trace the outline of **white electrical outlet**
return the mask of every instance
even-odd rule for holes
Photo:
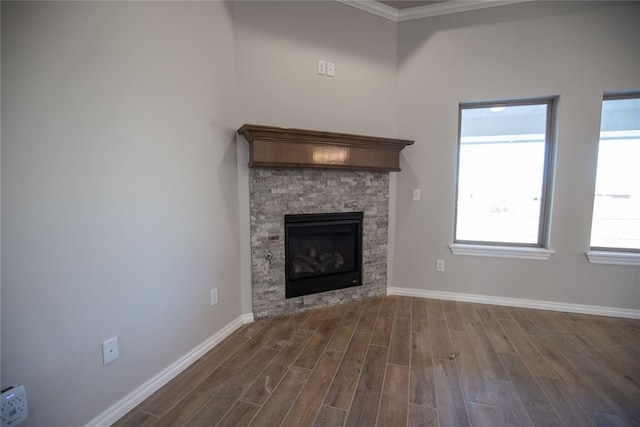
[[[439,260],[436,260],[436,271],[441,272],[443,272],[445,268],[445,261],[441,259],[437,259]]]
[[[318,74],[322,75],[326,75],[326,61],[322,60],[318,60]]]
[[[414,189],[413,192],[412,197],[413,201],[420,201],[421,197],[421,190],[419,189]]]
[[[218,292],[217,288],[211,290],[211,306],[216,305],[218,302]]]
[[[334,63],[331,62],[327,62],[327,76],[331,77],[335,77],[335,67]]]
[[[18,386],[14,386],[2,392],[1,397],[2,402],[1,407],[1,423],[2,427],[16,426],[25,421],[28,416],[28,410],[26,390],[23,384]]]
[[[119,358],[118,339],[119,337],[115,336],[103,342],[102,341],[103,360],[103,364],[105,366]]]

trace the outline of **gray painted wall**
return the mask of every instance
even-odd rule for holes
[[[240,316],[237,171],[234,132],[236,128],[234,34],[230,15],[224,3],[30,2],[2,3],[2,297],[2,388],[15,383],[26,383],[31,413],[26,426],[76,426],[87,422]],[[120,360],[102,367],[101,341],[119,335]],[[218,287],[220,304],[210,308],[209,290]]]
[[[234,2],[234,21],[237,31],[236,36],[239,113],[242,123],[251,123],[341,132],[380,135],[384,136],[395,133],[396,116],[395,112],[396,90],[397,27],[395,23],[336,2],[317,1],[303,2],[242,2]],[[336,66],[336,78],[317,75],[317,59],[333,62]]]
[[[398,91],[398,137],[417,139],[406,151],[397,182],[397,212],[393,286],[432,291],[454,292],[636,309],[640,309],[640,267],[589,264],[585,255],[588,250],[602,92],[640,88],[640,27],[638,23],[639,3],[532,2],[522,4],[400,23],[399,28]],[[555,199],[552,216],[551,248],[557,252],[548,262],[453,256],[448,246],[453,238],[456,146],[459,102],[541,96],[559,95],[557,138],[557,164]],[[446,261],[446,272],[436,273],[434,263],[438,257]],[[422,188],[422,202],[411,202],[412,188]]]
[[[243,2],[234,2],[234,23],[236,27],[236,48],[239,115],[241,123],[249,123],[382,136],[394,136],[396,132],[396,85],[397,27],[395,23],[336,2]],[[238,166],[242,256],[241,263],[243,312],[251,312],[251,281],[250,248],[248,148],[244,138],[238,136]],[[320,58],[336,64],[336,78],[317,75],[317,62]],[[395,200],[395,173],[390,174],[390,201]],[[394,224],[393,209],[390,209],[389,223],[392,230]]]
[[[235,3],[237,29],[224,3],[2,3],[3,91],[2,127],[2,285],[2,387],[19,382],[28,386],[31,414],[27,425],[77,425],[87,422],[242,314],[251,311],[251,295],[241,265],[247,261],[248,251],[241,257],[238,237],[248,232],[248,188],[245,145],[235,146],[234,132],[243,121],[389,136],[395,133],[396,24],[337,3]],[[100,342],[114,335],[120,336],[120,360],[103,368]],[[336,62],[337,76],[332,79],[315,74],[317,58]],[[221,304],[211,309],[208,296],[212,287],[218,287]],[[60,384],[65,384],[66,401],[50,398],[60,393]]]
[[[234,2],[233,19],[223,3],[2,3],[2,18],[2,387],[20,381],[28,386],[31,409],[29,425],[78,425],[88,421],[251,308],[247,162],[245,141],[234,146],[234,130],[246,122],[417,139],[415,145],[405,149],[401,174],[391,174],[390,228],[398,227],[389,247],[394,256],[393,286],[640,308],[640,268],[591,265],[586,260],[601,91],[640,87],[637,26],[638,4],[548,3],[523,4],[397,24],[335,2]],[[458,101],[541,95],[561,95],[557,186],[552,242],[556,255],[547,263],[452,257],[449,251],[453,221],[453,174]],[[100,342],[114,335],[120,336],[120,360],[106,367],[101,365]],[[337,75],[334,79],[315,74],[318,58],[335,62]],[[207,292],[218,286],[221,304],[211,309]],[[446,258],[447,271],[435,274],[435,258]],[[422,188],[423,202],[410,202],[412,188]],[[54,399],[63,384],[67,400]]]

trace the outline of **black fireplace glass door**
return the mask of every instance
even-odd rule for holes
[[[289,276],[292,280],[317,275],[341,273],[354,270],[356,262],[355,257],[354,238],[357,237],[356,224],[343,224],[329,227],[320,225],[291,229],[289,234],[291,262],[289,264]]]
[[[287,298],[353,286],[361,285],[362,241],[362,213],[349,213],[347,214],[300,215],[285,216],[285,245],[286,278],[287,284],[286,290]]]

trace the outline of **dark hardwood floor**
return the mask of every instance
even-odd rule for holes
[[[121,426],[409,426],[597,426],[640,426],[640,320],[624,319],[406,297],[389,296],[246,324],[114,425]]]

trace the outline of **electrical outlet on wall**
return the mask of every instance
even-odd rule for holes
[[[111,363],[119,358],[118,339],[119,337],[115,336],[111,338],[102,342],[103,360],[103,365],[107,365]]]
[[[441,272],[443,272],[445,268],[445,264],[444,260],[440,259],[439,259],[437,260],[436,261],[436,271]]]
[[[217,288],[211,290],[210,299],[211,297],[211,306],[216,305],[218,302],[218,292]]]
[[[1,423],[2,427],[9,426],[17,426],[25,421],[28,416],[28,408],[26,392],[24,385],[17,385],[2,391],[1,397]]]
[[[334,63],[330,62],[327,62],[327,71],[326,75],[330,77],[335,77],[335,67]]]

